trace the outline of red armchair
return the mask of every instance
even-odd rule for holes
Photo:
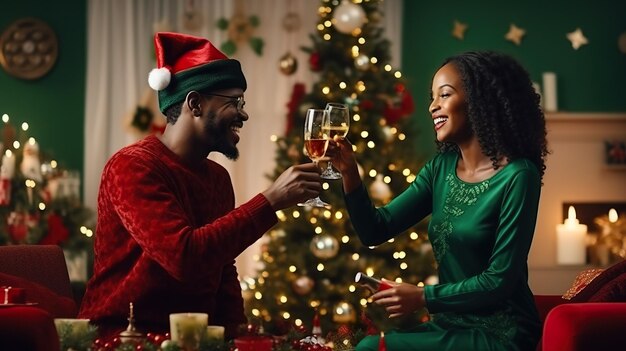
[[[0,286],[8,286],[25,288],[27,302],[37,302],[36,306],[0,306],[0,349],[10,351],[14,350],[27,351],[55,351],[59,349],[59,341],[53,321],[54,318],[75,318],[78,310],[74,301],[64,256],[61,248],[54,245],[17,245],[13,246],[0,246]]]
[[[595,350],[623,350],[624,344],[624,333],[626,329],[626,303],[600,302],[586,302],[584,303],[567,303],[558,305],[549,311],[544,323],[541,346],[543,351],[572,351]]]
[[[543,336],[537,350],[550,351],[616,350],[624,350],[624,334],[626,330],[626,261],[622,261],[608,268],[584,286],[579,286],[575,295],[569,301],[555,295],[535,295],[535,300],[539,314],[543,322]]]

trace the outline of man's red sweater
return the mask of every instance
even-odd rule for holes
[[[230,177],[224,168],[211,160],[198,164],[186,163],[170,150],[156,137],[150,136],[141,141],[124,148],[111,157],[103,171],[98,200],[98,222],[96,231],[94,273],[88,284],[79,315],[99,325],[103,337],[128,325],[129,303],[133,302],[137,328],[144,331],[163,332],[169,330],[169,314],[179,312],[204,312],[209,314],[209,324],[226,326],[226,336],[233,336],[238,325],[246,322],[243,310],[243,302],[234,259],[277,222],[275,212],[263,195],[259,194],[234,210],[234,194]]]

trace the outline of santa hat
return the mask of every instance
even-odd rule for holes
[[[155,47],[157,63],[157,67],[150,72],[148,81],[151,88],[158,91],[159,99],[159,108],[163,113],[171,106],[184,100],[188,92],[193,90],[200,91],[209,91],[221,89],[240,88],[245,91],[247,85],[239,61],[230,59],[205,38],[197,37],[179,33],[162,32],[154,34]]]

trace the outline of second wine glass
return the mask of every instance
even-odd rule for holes
[[[336,135],[342,138],[345,137],[349,129],[350,119],[349,111],[346,105],[338,103],[328,103],[325,108],[328,113],[323,125],[324,138],[331,140]],[[327,167],[321,175],[325,179],[341,179],[341,173],[335,171],[332,166],[332,164],[329,160]]]
[[[320,159],[324,157],[329,141],[325,139],[322,129],[328,114],[327,110],[315,109],[308,109],[306,114],[304,128],[304,143],[307,156],[317,165]],[[298,206],[308,206],[330,208],[329,204],[321,200],[319,197],[309,199],[303,203],[298,203]]]

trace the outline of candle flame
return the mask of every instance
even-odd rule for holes
[[[576,212],[574,207],[573,206],[569,206],[568,213],[568,220],[572,220],[576,219]]]
[[[614,208],[610,208],[608,216],[609,222],[613,223],[617,222],[618,218],[618,216],[617,212]]]

